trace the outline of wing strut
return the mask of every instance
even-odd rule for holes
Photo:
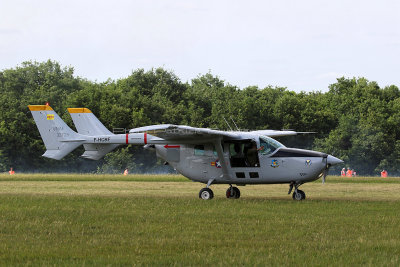
[[[222,146],[221,144],[222,138],[220,138],[222,137],[218,138],[214,144],[217,152],[220,163],[222,168],[223,176],[224,178],[231,179],[225,159]]]

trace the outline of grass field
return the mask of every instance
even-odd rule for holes
[[[59,266],[84,265],[171,265],[184,266],[213,265],[224,266],[228,265],[343,266],[400,266],[400,178],[376,178],[360,177],[354,178],[328,177],[325,185],[319,181],[301,186],[308,198],[301,202],[294,201],[287,195],[288,185],[264,185],[240,187],[242,196],[239,200],[225,199],[226,184],[212,186],[215,197],[211,202],[198,199],[198,191],[204,186],[176,175],[108,175],[22,174],[13,176],[0,175],[0,265],[55,265]]]

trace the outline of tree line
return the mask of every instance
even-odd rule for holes
[[[362,78],[338,78],[336,83],[330,85],[328,92],[292,92],[283,87],[268,86],[264,88],[251,86],[241,89],[224,81],[210,72],[194,78],[189,82],[183,82],[171,71],[160,68],[148,70],[138,69],[126,78],[97,83],[75,75],[73,67],[63,67],[58,62],[50,61],[44,62],[25,62],[14,68],[6,69],[0,72],[0,171],[5,171],[12,167],[18,172],[84,172],[117,173],[128,167],[133,172],[158,172],[173,171],[157,160],[154,154],[137,146],[122,147],[96,162],[77,157],[83,152],[83,148],[78,149],[59,162],[41,157],[45,148],[27,105],[32,104],[42,104],[49,102],[54,110],[74,129],[72,121],[67,111],[67,107],[88,107],[108,129],[119,128],[129,129],[146,125],[167,123],[223,129],[229,129],[224,119],[228,120],[232,117],[239,128],[251,130],[266,129],[291,129],[316,133],[281,138],[277,139],[288,146],[317,150],[331,154],[344,160],[345,164],[336,168],[349,167],[364,175],[375,175],[383,169],[389,170],[389,174],[400,174],[400,89],[394,85],[382,88],[375,82]]]

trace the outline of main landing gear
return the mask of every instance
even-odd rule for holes
[[[231,186],[227,189],[226,193],[226,197],[228,198],[232,198],[236,199],[240,198],[240,190],[236,187],[232,187],[232,185],[229,185]]]
[[[232,199],[236,199],[240,198],[240,191],[237,187],[233,187],[231,186],[227,189],[226,193],[226,197]],[[199,193],[199,198],[203,199],[204,200],[208,200],[212,199],[214,195],[212,190],[210,188],[204,187],[206,188],[202,188]]]
[[[212,199],[214,195],[212,190],[209,188],[202,188],[199,193],[199,198],[204,199],[202,200],[207,200]]]
[[[213,183],[214,179],[210,179],[207,183],[207,185],[206,187],[201,189],[199,193],[199,198],[203,199],[204,200],[209,200],[213,198],[214,196],[213,191],[208,187]]]
[[[294,186],[295,188],[295,189],[292,195],[293,200],[295,200],[300,201],[305,199],[306,197],[306,193],[305,195],[304,191],[298,189],[299,186],[303,184],[302,183],[298,183],[292,182],[291,181],[288,194],[290,194]]]
[[[199,193],[199,198],[200,198],[204,200],[208,200],[212,199],[214,195],[213,192],[209,187],[212,184],[213,180],[209,180],[206,187],[201,189]],[[240,198],[240,190],[236,187],[232,187],[234,186],[230,185],[226,192],[226,197],[229,198],[236,199]]]

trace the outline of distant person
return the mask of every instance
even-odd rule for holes
[[[10,175],[14,175],[15,173],[15,172],[11,166],[9,173]]]
[[[128,175],[128,169],[125,169],[123,175],[126,175],[124,176]]]
[[[342,178],[343,177],[346,176],[346,172],[345,168],[342,168],[341,173]]]
[[[381,175],[382,178],[386,178],[388,174],[389,173],[385,170],[382,170]]]
[[[357,176],[357,174],[355,170],[353,168],[352,172],[352,176],[355,177]]]
[[[349,167],[346,173],[347,178],[348,177],[352,177],[352,171]]]

